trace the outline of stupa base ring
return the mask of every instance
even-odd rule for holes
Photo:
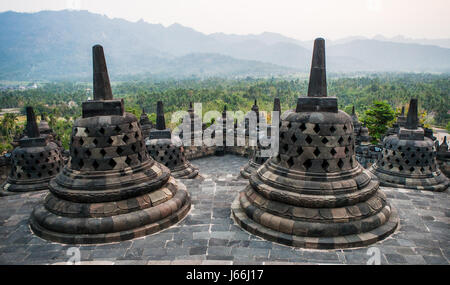
[[[31,192],[35,192],[39,191],[48,190],[48,181],[39,183],[23,184],[13,184],[9,182],[7,181],[0,185],[0,197],[4,196],[8,196],[22,194]]]
[[[442,173],[437,174],[432,177],[428,178],[412,178],[404,177],[397,175],[391,175],[387,173],[383,172],[377,170],[376,165],[369,170],[377,176],[381,186],[396,188],[401,188],[417,190],[422,190],[438,192],[442,192],[446,190],[450,186],[449,181]]]
[[[185,198],[180,207],[177,207],[175,202],[171,200],[150,208],[140,210],[126,214],[124,214],[141,221],[141,225],[134,228],[126,229],[120,231],[116,231],[97,233],[66,233],[60,232],[50,229],[53,224],[49,223],[45,225],[41,225],[46,222],[42,217],[36,218],[35,212],[40,212],[50,216],[55,215],[47,211],[44,205],[39,205],[33,212],[30,218],[30,226],[32,231],[41,238],[55,242],[66,244],[96,244],[118,242],[141,237],[155,233],[167,228],[181,221],[188,213],[191,207],[191,199],[184,185],[177,191],[182,193]],[[113,221],[123,215],[112,216],[114,217],[84,219],[86,222],[86,230],[92,231],[92,225],[96,222],[99,224],[98,229],[102,228],[102,221],[106,221],[110,223],[112,218],[112,230],[115,226]],[[146,220],[151,222],[145,223]],[[70,223],[66,226],[70,227]],[[127,219],[121,219],[126,221]]]
[[[173,169],[171,170],[171,174],[174,178],[181,179],[200,179],[204,178],[200,175],[199,176],[199,172],[198,168],[190,164],[185,164],[187,165],[184,165],[178,169]]]
[[[233,202],[231,207],[233,217],[240,227],[251,233],[267,240],[289,246],[313,249],[337,249],[363,247],[380,241],[392,234],[396,229],[399,223],[399,218],[396,209],[391,206],[391,213],[388,221],[387,221],[381,226],[370,231],[357,234],[333,237],[307,237],[288,234],[273,230],[258,223],[248,217],[241,205],[240,200],[240,193]]]
[[[248,179],[252,174],[256,173],[256,172],[261,165],[257,164],[252,161],[249,161],[248,163],[241,168],[240,173],[243,178]]]

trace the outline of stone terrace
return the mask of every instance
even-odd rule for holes
[[[201,174],[206,177],[205,181],[191,180],[183,180],[192,197],[192,210],[185,219],[173,227],[156,234],[133,240],[114,244],[79,246],[82,263],[87,264],[286,264],[366,264],[370,257],[367,253],[368,248],[363,248],[340,250],[309,250],[292,248],[263,240],[244,231],[236,225],[231,217],[230,205],[238,193],[246,184],[246,180],[238,177],[240,168],[247,162],[246,158],[230,155],[222,157],[209,157],[196,160],[192,163],[199,166]],[[447,191],[443,193],[436,193],[424,191],[382,188],[398,211],[400,218],[400,226],[392,236],[371,246],[379,248],[381,255],[381,264],[449,264],[450,256],[450,203]],[[0,198],[0,264],[64,264],[68,260],[67,249],[73,246],[48,242],[33,235],[28,225],[28,218],[34,206],[45,196],[44,192],[32,193]]]

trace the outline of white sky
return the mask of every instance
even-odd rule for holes
[[[302,40],[309,40],[318,36],[334,39],[350,36],[363,36],[372,37],[379,34],[389,37],[400,35],[413,38],[450,38],[450,0],[108,0],[0,0],[0,11],[11,10],[25,12],[34,12],[42,10],[58,10],[70,8],[80,9],[106,15],[113,18],[122,18],[132,21],[142,19],[150,23],[159,23],[165,26],[177,23],[193,28],[198,31],[208,34],[216,32],[223,32],[229,34],[257,34],[263,32],[275,32]]]

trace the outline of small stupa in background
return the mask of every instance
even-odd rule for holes
[[[383,141],[383,150],[377,162],[372,166],[371,171],[379,178],[381,185],[397,188],[407,188],[420,190],[441,191],[445,191],[449,185],[449,180],[438,170],[436,162],[436,150],[432,139],[425,136],[424,129],[419,127],[418,110],[418,103],[417,99],[411,99],[406,122],[403,126],[400,126],[396,134],[385,137]]]
[[[143,107],[139,122],[141,126],[142,134],[145,137],[143,138],[148,138],[150,133],[150,130],[154,128],[153,124],[149,118],[148,117],[147,113],[146,113],[144,108]]]
[[[25,131],[25,136],[19,140],[19,145],[13,151],[11,155],[11,168],[9,176],[6,180],[0,187],[0,196],[32,191],[47,190],[49,181],[58,174],[64,165],[60,147],[53,142],[48,134],[41,134],[37,124],[35,114],[32,107],[26,107],[27,121]]]
[[[176,178],[192,179],[195,178],[202,178],[199,174],[198,168],[194,166],[186,159],[182,143],[179,137],[175,136],[172,138],[171,130],[166,127],[162,101],[157,101],[157,114],[156,129],[152,129],[150,132],[149,139],[146,143],[146,146],[149,153],[155,160],[169,168],[172,174]]]

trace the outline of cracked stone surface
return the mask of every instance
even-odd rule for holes
[[[231,216],[230,206],[239,191],[245,187],[247,181],[239,176],[240,167],[247,163],[247,158],[231,155],[220,157],[210,157],[194,160],[205,180],[182,180],[192,197],[192,209],[185,219],[167,230],[141,238],[117,243],[98,245],[75,246],[48,242],[32,234],[28,225],[28,218],[34,206],[45,196],[45,191],[0,198],[0,264],[66,264],[70,257],[67,252],[68,248],[75,247],[81,251],[81,264],[194,264],[366,264],[372,256],[368,254],[368,248],[379,248],[381,264],[449,264],[450,256],[450,203],[447,191],[443,193],[381,187],[397,210],[400,217],[400,225],[394,234],[382,241],[365,248],[338,250],[310,250],[290,247],[267,241],[246,232],[236,225]]]

